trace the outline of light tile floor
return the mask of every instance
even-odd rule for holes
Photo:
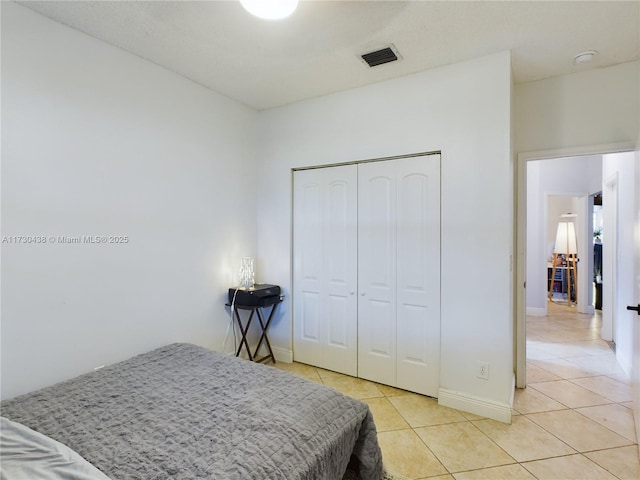
[[[375,419],[386,468],[391,472],[413,479],[454,479],[458,480],[495,479],[583,480],[588,479],[640,480],[640,464],[632,413],[632,394],[629,380],[618,365],[608,344],[600,339],[601,318],[599,312],[594,315],[577,314],[574,307],[550,303],[548,317],[527,317],[527,388],[515,392],[514,416],[510,425],[440,406],[435,399],[298,363],[288,364],[278,362],[277,367],[325,384],[353,397],[361,399],[369,405]]]

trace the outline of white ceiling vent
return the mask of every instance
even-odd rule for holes
[[[384,48],[361,55],[362,60],[372,67],[395,61],[402,57],[399,54],[397,50],[394,45],[390,45]]]

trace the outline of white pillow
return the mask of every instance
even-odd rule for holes
[[[107,476],[70,448],[63,444],[25,426],[0,416],[0,463],[2,467],[0,471],[0,480],[111,480]]]

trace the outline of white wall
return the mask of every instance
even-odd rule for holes
[[[130,240],[125,244],[2,244],[2,299],[1,350],[2,398],[7,398],[171,342],[188,341],[221,350],[229,319],[224,307],[224,291],[236,281],[240,256],[256,254],[254,147],[255,112],[154,65],[7,1],[2,4],[2,236],[33,236],[124,235]]]
[[[505,52],[480,59],[295,104],[261,113],[259,154],[261,165],[258,251],[265,279],[283,286],[288,297],[271,331],[272,344],[285,351],[292,349],[290,296],[291,290],[291,168],[350,161],[427,151],[442,150],[442,332],[441,385],[443,389],[508,405],[512,391],[513,362],[512,289],[510,266],[513,232],[512,200],[513,176],[510,148],[510,54]],[[475,378],[477,360],[490,362],[490,381]]]
[[[547,314],[547,262],[553,250],[557,225],[560,215],[568,212],[580,214],[575,220],[580,262],[578,266],[579,272],[579,299],[588,298],[589,277],[587,258],[590,254],[589,243],[593,238],[587,230],[589,212],[584,210],[583,205],[575,203],[572,197],[585,197],[602,190],[602,159],[599,154],[581,157],[570,157],[550,160],[530,161],[527,165],[527,240],[526,305],[528,314],[542,316]],[[554,196],[558,199],[565,199],[565,204],[550,201]]]
[[[626,311],[626,305],[634,305],[634,265],[631,260],[634,256],[634,204],[636,191],[640,186],[635,183],[635,152],[603,155],[603,180],[606,184],[615,177],[617,185],[617,201],[610,198],[611,190],[606,187],[603,191],[604,226],[603,236],[603,338],[610,340],[612,335],[616,342],[616,358],[627,374],[631,375],[633,348],[633,323],[636,317],[635,312]],[[615,228],[609,220],[617,217],[617,250],[612,250],[611,229]],[[612,285],[616,289],[617,305],[606,301],[610,298]],[[613,283],[611,262],[617,264],[617,279]],[[615,332],[610,333],[612,318],[615,318]],[[617,212],[610,211],[617,203]],[[617,256],[612,259],[612,254]]]
[[[640,63],[636,61],[611,67],[591,70],[514,86],[515,152],[528,152],[589,146],[622,142],[635,142],[640,126],[640,92],[638,88],[640,81]]]

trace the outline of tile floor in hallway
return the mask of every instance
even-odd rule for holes
[[[516,391],[512,424],[505,424],[437,405],[437,400],[298,363],[286,364],[279,362],[277,367],[325,384],[367,403],[374,416],[387,470],[410,479],[541,479],[566,480],[601,479],[640,480],[640,465],[632,414],[632,394],[629,380],[618,365],[608,344],[600,339],[600,316],[576,314],[575,308],[551,303],[548,317],[527,317],[527,389]]]

